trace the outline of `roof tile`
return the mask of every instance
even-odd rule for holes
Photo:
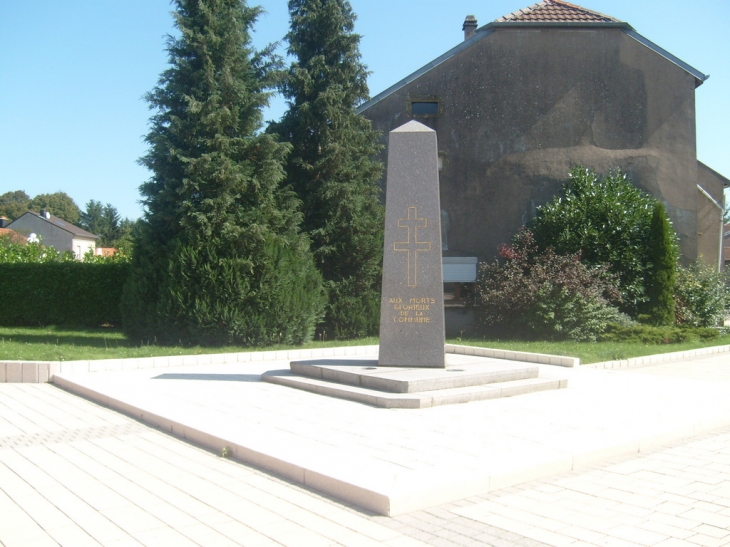
[[[572,23],[591,22],[616,23],[620,21],[612,17],[593,11],[559,0],[545,0],[536,4],[519,10],[498,19],[494,22],[554,22],[561,23],[568,22]]]

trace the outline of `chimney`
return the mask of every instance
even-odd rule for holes
[[[477,28],[477,20],[474,15],[467,15],[463,24],[462,30],[464,31],[464,40],[469,39],[473,35]]]
[[[45,219],[50,219],[50,213],[45,209],[41,209],[40,214],[41,217]]]
[[[0,216],[0,228],[5,228],[10,222],[10,221],[7,217],[3,216]]]

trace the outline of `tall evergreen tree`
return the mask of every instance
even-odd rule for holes
[[[378,134],[372,128],[370,122],[356,113],[356,107],[368,99],[367,70],[360,60],[359,45],[360,36],[353,32],[355,16],[348,0],[289,0],[290,30],[287,36],[289,54],[295,59],[286,75],[281,89],[290,106],[281,121],[270,128],[293,146],[287,165],[287,180],[303,202],[304,228],[312,240],[316,263],[324,279],[329,298],[324,327],[332,335],[342,338],[376,333],[378,328],[382,249],[383,210],[380,202],[378,182],[383,166],[371,158],[379,151]]]
[[[86,205],[86,209],[81,212],[79,222],[80,227],[100,237],[97,243],[98,247],[114,247],[117,240],[123,236],[124,232],[120,224],[121,218],[116,208],[108,202],[105,206],[100,201],[90,200]]]
[[[176,0],[175,23],[180,35],[168,38],[169,69],[162,73],[156,88],[146,97],[154,113],[146,140],[150,150],[139,162],[153,172],[152,178],[140,187],[145,211],[135,242],[132,269],[122,304],[125,331],[133,338],[199,344],[299,342],[311,336],[322,309],[321,279],[314,266],[307,237],[299,232],[300,216],[294,194],[281,190],[282,165],[289,147],[261,131],[263,107],[267,105],[277,66],[270,48],[257,52],[251,46],[250,33],[261,9],[247,6],[244,0]]]
[[[650,321],[657,325],[672,325],[675,321],[675,308],[674,289],[677,264],[678,248],[671,226],[662,203],[657,201],[654,205],[649,231],[648,266],[647,271],[646,287],[648,300],[647,309]]]

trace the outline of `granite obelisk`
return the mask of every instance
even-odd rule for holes
[[[443,287],[438,169],[438,153],[436,132],[417,121],[411,121],[390,132],[389,139],[386,196],[386,214],[380,332],[379,366],[430,367],[445,367],[444,344],[445,335],[444,320]]]

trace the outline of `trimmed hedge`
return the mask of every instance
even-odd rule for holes
[[[86,327],[96,327],[104,325],[121,325],[120,299],[129,271],[129,263],[123,262],[92,263],[72,262],[53,262],[49,263],[0,263],[0,326],[35,326],[56,325]]]

